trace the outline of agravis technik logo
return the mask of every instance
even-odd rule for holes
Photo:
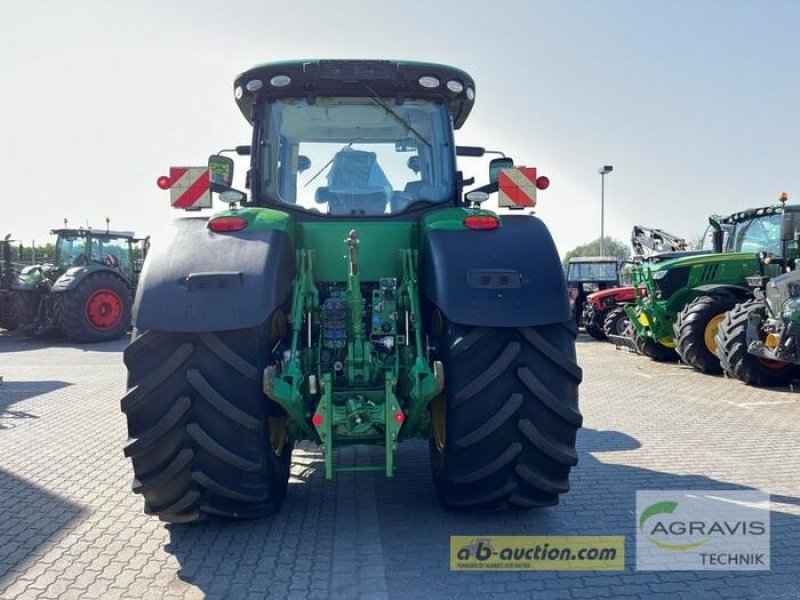
[[[749,490],[721,491],[673,490],[650,490],[637,492],[637,570],[696,570],[717,569],[740,570],[769,570],[769,496],[761,492]]]

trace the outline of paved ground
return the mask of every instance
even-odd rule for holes
[[[703,376],[679,365],[661,365],[581,337],[578,354],[585,373],[581,399],[586,427],[579,436],[580,463],[573,473],[571,491],[558,507],[524,514],[458,515],[442,511],[433,493],[425,442],[407,444],[400,449],[398,476],[390,481],[377,474],[342,475],[334,484],[323,481],[319,455],[310,447],[296,450],[293,480],[281,515],[256,522],[167,526],[141,512],[141,499],[129,492],[131,471],[120,450],[127,434],[118,401],[124,390],[123,342],[83,347],[33,342],[17,337],[0,338],[0,480],[0,599],[33,598],[444,598],[448,597],[547,598],[652,597],[800,599],[800,395],[790,390],[756,390],[725,379]],[[634,570],[634,507],[637,488],[760,489],[773,494],[771,572],[638,572]],[[466,573],[449,571],[448,535],[626,534],[626,570],[621,573]]]

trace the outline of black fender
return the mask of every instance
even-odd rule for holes
[[[63,293],[74,289],[90,275],[101,271],[111,273],[123,281],[130,288],[130,282],[117,270],[107,266],[96,264],[85,266],[71,267],[54,282],[51,291],[55,293]]]
[[[137,289],[133,310],[133,325],[138,328],[175,332],[209,332],[254,327],[263,323],[289,296],[295,273],[294,251],[292,241],[286,232],[274,230],[218,234],[207,230],[205,218],[185,218],[174,221],[174,237],[166,246],[154,243],[145,261]]]
[[[743,299],[753,296],[753,291],[750,287],[731,284],[704,284],[706,285],[694,286],[693,290],[701,292],[705,295],[713,296],[715,295],[734,298],[735,299]]]
[[[532,216],[502,215],[502,227],[494,230],[433,230],[426,233],[422,242],[419,279],[421,293],[451,321],[463,325],[498,327],[524,327],[571,321],[571,313],[564,274],[558,253],[549,231],[542,221]]]

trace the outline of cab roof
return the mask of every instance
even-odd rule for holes
[[[315,59],[268,63],[256,66],[240,74],[234,81],[234,94],[240,110],[249,122],[253,123],[253,108],[256,103],[284,98],[307,97],[311,103],[318,96],[370,97],[369,86],[379,97],[395,97],[401,100],[405,97],[421,98],[444,101],[448,104],[456,129],[460,128],[466,120],[473,107],[475,94],[475,83],[471,76],[461,70],[446,65],[409,61],[348,59],[344,60]],[[424,87],[419,81],[426,76],[439,81],[434,87]]]
[[[119,231],[99,229],[83,228],[61,228],[51,230],[51,235],[63,235],[86,236],[90,234],[95,237],[107,237],[131,239],[135,239],[135,233],[128,231]]]

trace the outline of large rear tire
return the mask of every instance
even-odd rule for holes
[[[578,387],[583,374],[575,359],[575,325],[571,322],[528,328],[473,328],[446,323],[441,338],[446,390],[432,405],[433,434],[430,444],[431,463],[436,490],[442,503],[450,509],[484,510],[524,509],[558,504],[559,495],[569,490],[568,478],[571,467],[577,464],[576,433],[583,421],[578,406]]]
[[[800,368],[796,365],[763,359],[747,352],[747,339],[746,332],[749,315],[755,311],[765,311],[764,300],[752,299],[737,305],[727,313],[718,328],[716,335],[716,351],[721,367],[729,376],[737,378],[749,385],[767,387],[786,386],[800,375]]]
[[[604,333],[608,336],[613,335],[622,336],[626,335],[626,331],[630,324],[630,320],[624,310],[624,306],[618,306],[607,312],[603,325]]]
[[[132,490],[145,498],[145,512],[170,522],[193,522],[215,515],[231,518],[254,518],[274,514],[280,509],[287,487],[292,449],[286,437],[285,414],[264,396],[261,385],[262,375],[270,350],[268,339],[260,328],[211,333],[187,334],[145,331],[125,349],[124,360],[129,370],[128,379],[129,390],[120,403],[128,421],[129,440],[124,454],[131,458],[135,476]]]
[[[38,313],[40,298],[40,292],[21,290],[11,290],[9,293],[9,304],[7,324],[7,330],[12,331],[34,323]]]
[[[93,343],[115,340],[123,336],[130,326],[131,318],[132,296],[130,288],[124,280],[110,271],[99,271],[88,275],[75,289],[60,293],[62,297],[53,301],[59,304],[55,325],[60,327],[67,338],[80,343]]]
[[[709,374],[721,374],[722,370],[719,359],[716,354],[716,346],[715,337],[719,326],[728,311],[732,309],[736,304],[735,300],[728,298],[712,296],[700,296],[685,306],[678,315],[673,327],[676,344],[675,349],[683,362],[702,372]]]
[[[629,322],[628,327],[627,335],[632,341],[634,346],[639,353],[657,362],[673,362],[678,360],[678,356],[674,349],[667,347],[648,337],[638,335]]]

